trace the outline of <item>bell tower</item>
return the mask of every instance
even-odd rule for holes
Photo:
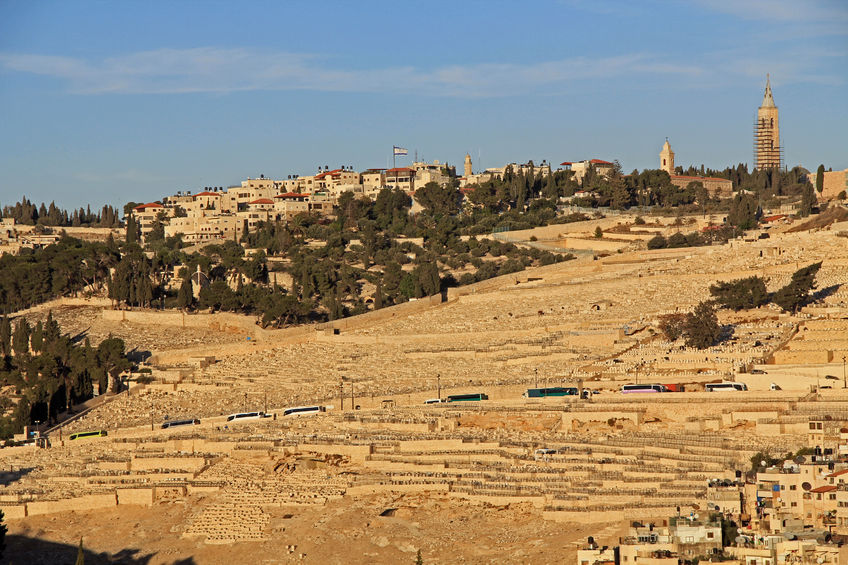
[[[779,128],[779,118],[778,109],[774,101],[768,73],[762,105],[758,108],[756,122],[754,126],[754,154],[755,160],[754,169],[780,168],[782,164],[783,150],[780,143]]]
[[[466,179],[470,178],[472,175],[472,163],[470,154],[467,153],[465,157],[464,166],[464,175]]]
[[[674,159],[675,155],[670,146],[668,139],[667,137],[659,155],[660,159],[660,168],[665,171],[670,175],[674,175]]]

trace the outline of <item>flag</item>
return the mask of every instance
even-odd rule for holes
[[[396,156],[401,156],[408,155],[408,150],[404,148],[396,146],[393,146],[393,155]]]

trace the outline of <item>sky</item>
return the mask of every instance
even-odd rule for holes
[[[618,160],[625,171],[658,167],[658,154],[667,136],[680,164],[718,168],[753,161],[753,122],[770,72],[787,166],[848,168],[848,3],[843,0],[599,0],[439,2],[323,1],[48,1],[0,0],[0,207],[26,197],[68,208],[153,201],[180,190],[233,185],[249,177],[285,178],[291,174],[314,174],[319,166],[391,167],[393,144],[410,149],[396,164],[409,165],[415,156],[461,166],[466,152],[471,154],[475,171],[515,162]]]

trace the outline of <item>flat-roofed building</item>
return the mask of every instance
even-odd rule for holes
[[[409,193],[414,192],[416,186],[415,179],[415,172],[413,169],[404,167],[400,167],[396,168],[388,169],[385,174],[386,176],[386,185],[390,187],[399,189]]]
[[[172,209],[169,209],[157,202],[153,202],[134,207],[131,212],[132,216],[138,224],[142,235],[149,233],[153,229],[153,225],[160,213],[167,217],[172,213]]]

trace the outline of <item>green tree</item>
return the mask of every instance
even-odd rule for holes
[[[181,285],[178,291],[177,302],[179,307],[184,310],[187,310],[191,308],[194,302],[192,283],[190,277],[185,277],[182,281]]]
[[[0,319],[0,356],[6,357],[10,356],[12,351],[11,342],[12,333],[11,322],[7,316],[3,316]]]
[[[16,325],[12,339],[12,347],[16,356],[24,357],[29,354],[29,341],[31,329],[26,319],[22,317],[20,317]]]
[[[603,236],[603,232],[600,226],[596,226],[594,233],[594,237],[597,238],[602,238]]]
[[[757,201],[752,195],[739,193],[735,196],[731,204],[727,219],[729,224],[743,230],[751,229],[757,226],[759,214],[759,207]]]
[[[724,282],[718,282],[710,287],[710,292],[719,304],[736,311],[754,308],[767,304],[770,298],[766,286],[766,280],[758,276],[753,276],[747,278]]]
[[[164,224],[166,216],[164,212],[159,212],[156,217],[151,227],[151,231],[145,236],[145,243],[153,243],[165,240]]]
[[[824,178],[825,168],[823,164],[820,164],[817,170],[815,185],[816,190],[821,194],[823,191]]]
[[[134,215],[130,213],[127,220],[126,229],[126,243],[130,244],[134,243],[138,243],[140,238],[140,229]]]
[[[793,274],[789,283],[777,291],[773,297],[773,302],[779,306],[785,311],[795,313],[808,303],[810,299],[810,293],[815,287],[815,277],[822,265],[822,261],[807,266],[800,269]]]
[[[459,191],[452,183],[444,187],[434,182],[429,182],[415,192],[415,198],[430,216],[451,215],[459,211],[461,195]]]
[[[810,215],[817,201],[814,191],[813,186],[808,183],[804,186],[801,197],[801,200],[798,212],[799,216],[806,217]]]
[[[109,337],[101,342],[97,349],[97,359],[98,363],[105,371],[108,377],[107,389],[111,392],[118,392],[120,387],[120,382],[119,378],[120,373],[129,369],[131,365],[125,354],[125,344],[123,340],[119,338]]]
[[[685,341],[687,346],[702,349],[715,345],[720,337],[721,331],[713,305],[709,301],[705,301],[698,304],[693,311],[687,315],[685,326]]]

